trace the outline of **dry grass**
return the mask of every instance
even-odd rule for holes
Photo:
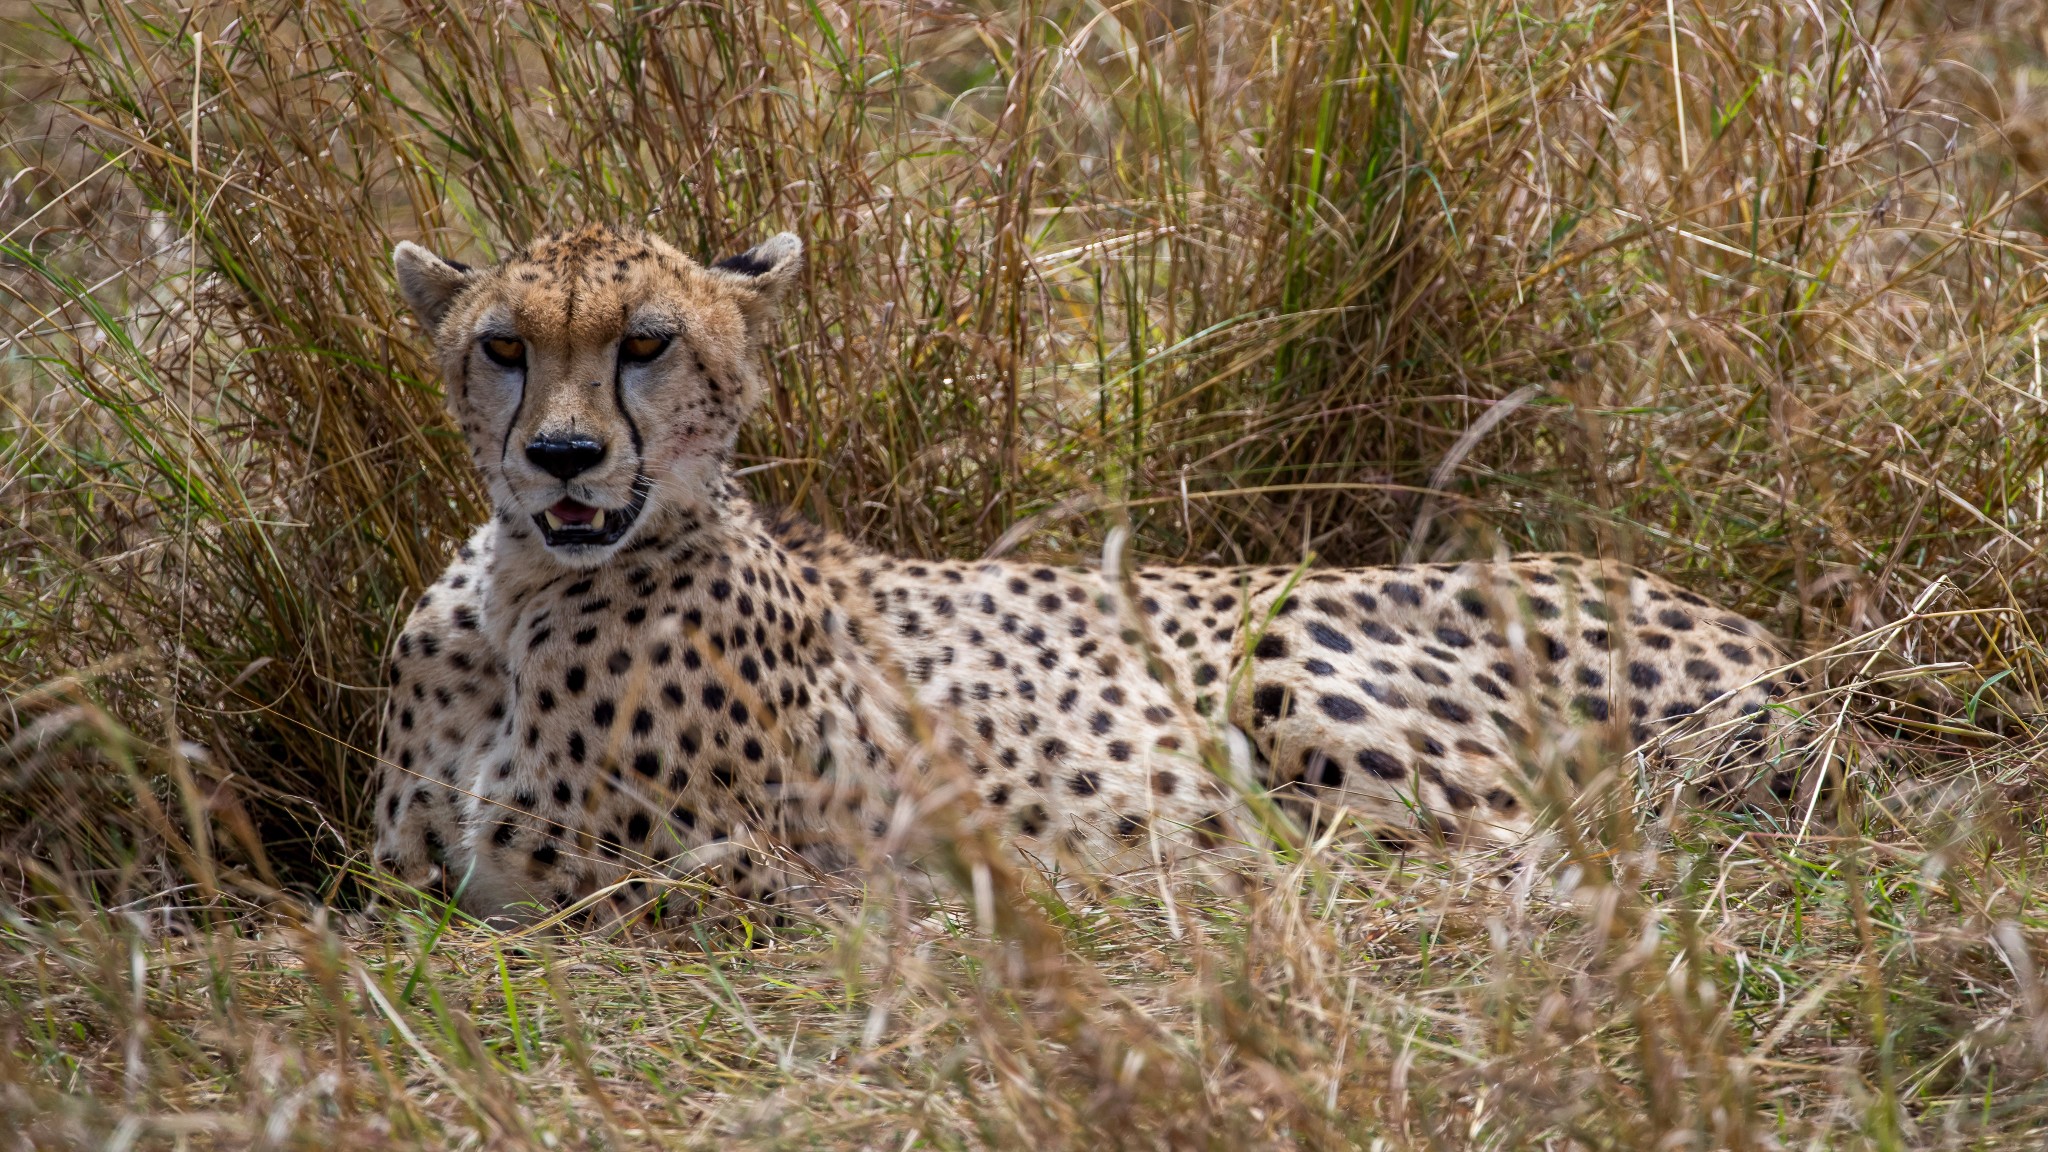
[[[0,667],[9,708],[0,771],[0,1138],[26,1146],[1552,1147],[1994,1147],[2029,1142],[2048,1118],[2039,770],[2048,440],[2039,338],[2048,278],[2039,11],[1902,4],[1241,0],[1237,3],[606,5],[75,2],[10,13],[0,66]],[[1269,856],[1240,897],[1186,879],[1137,891],[1003,885],[995,932],[974,903],[880,893],[856,916],[780,929],[768,943],[503,939],[428,911],[377,911],[358,870],[378,652],[479,505],[385,260],[398,237],[481,258],[566,221],[643,221],[705,256],[790,227],[814,253],[743,461],[758,492],[889,549],[970,556],[1009,536],[1035,552],[1087,554],[1125,517],[1150,556],[1363,562],[1527,546],[1601,548],[1670,570],[1814,651],[1926,610],[1841,659],[1815,714],[1857,716],[1897,754],[1857,773],[1812,823],[1627,804],[1564,813],[1506,891],[1477,862],[1363,855],[1345,839]],[[1916,697],[1870,679],[1887,668],[1923,669]]]

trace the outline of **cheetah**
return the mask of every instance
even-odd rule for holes
[[[495,509],[418,601],[392,646],[375,804],[376,864],[406,884],[453,893],[475,914],[519,919],[605,893],[618,906],[646,907],[669,877],[763,903],[795,900],[899,841],[937,792],[1016,853],[1104,869],[1248,836],[1247,807],[1331,820],[1344,813],[1393,835],[1512,845],[1535,827],[1542,748],[1572,742],[1705,748],[1735,788],[1784,789],[1792,728],[1772,702],[1797,681],[1764,629],[1650,573],[1609,559],[1553,554],[1351,570],[1230,566],[1168,568],[895,558],[754,506],[732,476],[735,437],[765,392],[758,361],[803,259],[789,233],[705,267],[653,235],[594,225],[543,239],[491,267],[472,268],[402,242],[393,255],[399,290],[430,336],[447,397]]]

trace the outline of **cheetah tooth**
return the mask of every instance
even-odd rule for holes
[[[544,510],[543,516],[547,526],[550,530],[560,530],[563,526],[562,521],[550,510]]]
[[[605,524],[605,511],[601,509],[593,510],[592,517],[590,521],[590,527],[592,531],[602,531]]]

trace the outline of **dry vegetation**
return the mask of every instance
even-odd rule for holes
[[[940,0],[663,4],[73,0],[70,8],[8,8],[0,79],[0,435],[0,1146],[1755,1148],[2036,1146],[2048,1113],[2039,769],[2048,440],[2040,331],[2048,289],[2048,144],[2039,7],[1904,2],[1256,0],[983,7]],[[667,943],[496,937],[437,910],[381,900],[359,867],[379,650],[479,504],[386,266],[399,237],[484,259],[543,230],[590,217],[647,224],[707,257],[789,227],[814,253],[743,459],[757,492],[892,550],[973,556],[994,545],[1087,555],[1121,522],[1152,557],[1363,562],[1531,547],[1600,548],[1665,568],[1833,658],[1816,716],[1863,720],[1807,769],[1845,781],[1809,820],[1615,802],[1563,811],[1505,890],[1482,861],[1370,853],[1348,838],[1273,847],[1239,897],[1185,879],[1132,891],[1005,881],[986,903],[879,893],[857,917]],[[1635,767],[1621,764],[1607,798],[1634,797]]]

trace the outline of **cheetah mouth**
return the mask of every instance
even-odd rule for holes
[[[649,488],[643,478],[636,476],[632,486],[632,498],[624,508],[604,510],[566,497],[532,517],[547,547],[566,549],[601,547],[617,543],[632,527],[643,510]]]

